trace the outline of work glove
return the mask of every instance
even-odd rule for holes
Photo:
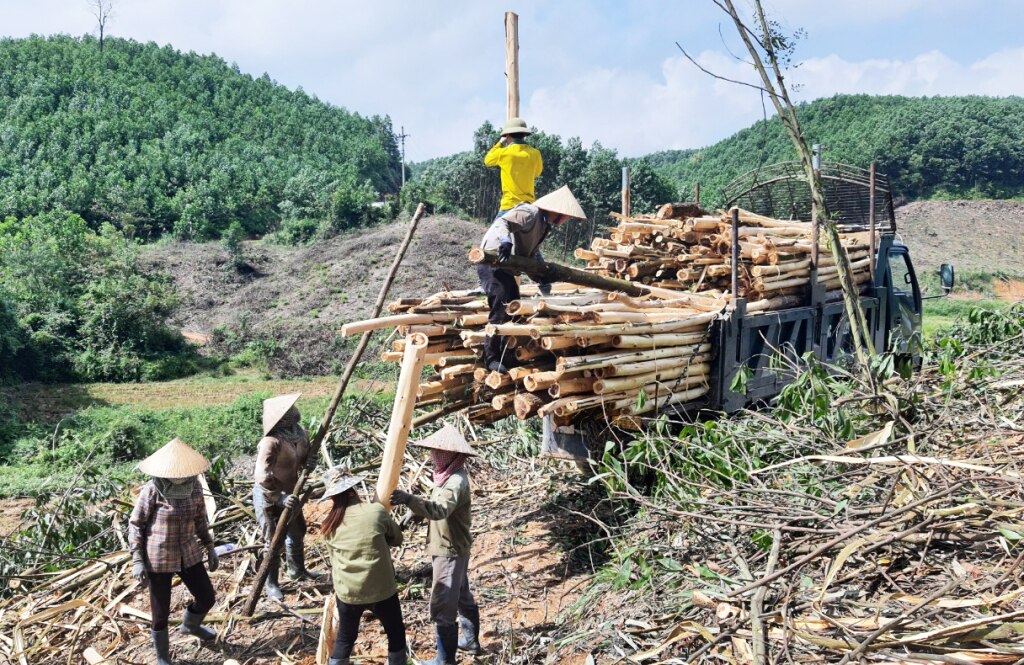
[[[291,510],[295,510],[298,505],[298,500],[295,495],[283,493],[278,499],[277,504],[279,507]]]
[[[413,495],[404,491],[396,489],[392,493],[390,497],[390,501],[392,505],[408,505],[410,502]]]
[[[219,567],[219,558],[215,550],[215,546],[212,544],[207,547],[208,560],[207,565],[209,572],[215,572]]]
[[[133,561],[132,577],[144,588],[148,585],[148,575],[144,563],[140,558]]]
[[[538,290],[541,295],[547,297],[551,295],[552,291],[552,285],[550,284],[542,283],[538,285]]]
[[[505,263],[511,257],[513,249],[513,244],[511,240],[505,239],[500,242],[497,253],[498,255],[498,263]]]

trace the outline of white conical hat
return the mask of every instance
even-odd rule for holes
[[[455,452],[473,456],[478,455],[475,451],[462,435],[458,429],[447,423],[442,429],[427,437],[411,444],[420,447]]]
[[[138,464],[138,469],[147,475],[160,478],[183,478],[196,476],[206,471],[210,465],[206,458],[179,439],[175,438]]]
[[[586,219],[585,213],[582,207],[566,185],[554,191],[549,193],[535,201],[534,205],[546,211],[564,214],[577,219]]]
[[[301,393],[292,393],[271,398],[264,400],[262,421],[263,427],[263,434],[267,435],[277,424],[285,414],[298,400],[301,396]]]

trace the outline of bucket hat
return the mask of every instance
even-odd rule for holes
[[[356,486],[365,480],[365,476],[361,475],[337,475],[329,482],[321,500],[322,501],[329,499],[334,496],[339,495]]]
[[[413,442],[412,445],[424,448],[434,449],[460,453],[471,456],[477,456],[476,452],[457,429],[451,425],[446,424],[442,429],[427,437],[418,441]]]
[[[210,464],[206,458],[179,439],[175,438],[139,463],[138,470],[150,476],[160,478],[183,478],[196,476],[204,472],[209,468]]]
[[[300,397],[302,393],[293,393],[270,398],[264,400],[263,405],[262,426],[263,424],[263,434],[266,435],[274,428],[285,414],[297,401]]]
[[[524,136],[532,134],[525,121],[520,118],[516,117],[509,119],[502,130],[501,135],[522,135]]]
[[[567,186],[564,186],[539,198],[532,204],[545,211],[562,214],[579,219],[586,219],[585,213],[582,207]]]

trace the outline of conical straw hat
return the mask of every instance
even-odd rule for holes
[[[557,190],[553,191],[538,199],[533,203],[537,207],[550,212],[564,214],[577,219],[586,219],[585,213],[582,207],[567,186],[563,186]]]
[[[164,478],[185,478],[199,475],[208,469],[210,465],[206,458],[179,439],[175,438],[138,464],[139,471],[153,477]]]
[[[292,393],[271,398],[264,400],[262,421],[263,427],[263,434],[266,435],[274,428],[285,414],[297,401],[300,397],[302,393]]]
[[[333,484],[329,483],[326,490],[321,499],[321,501],[330,499],[333,496],[341,494],[354,487],[365,480],[365,476],[361,475],[339,475],[334,478]]]
[[[441,430],[421,440],[412,443],[412,445],[425,448],[441,450],[460,453],[472,456],[478,455],[457,429],[451,425],[446,424]]]

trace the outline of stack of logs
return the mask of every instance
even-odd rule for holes
[[[652,216],[625,217],[612,213],[620,221],[607,238],[595,238],[590,250],[576,249],[576,257],[587,261],[589,269],[603,275],[669,289],[691,289],[702,292],[726,292],[730,289],[732,232],[730,215],[710,216],[698,210],[688,210],[699,214],[692,217],[672,217],[681,213],[669,203]],[[774,219],[739,210],[740,294],[751,300],[804,293],[810,278],[812,244],[810,223]],[[854,284],[862,285],[870,279],[868,235],[861,234],[839,234],[849,259]],[[823,247],[819,254],[818,281],[828,290],[839,290],[837,270],[831,253]]]
[[[428,338],[424,361],[434,372],[422,379],[416,392],[416,408],[434,410],[416,419],[416,424],[460,410],[474,423],[489,424],[513,415],[524,420],[537,415],[553,414],[557,424],[570,422],[581,412],[594,411],[619,426],[638,427],[642,418],[669,406],[690,403],[707,393],[711,362],[710,325],[731,299],[725,290],[731,269],[730,216],[710,217],[704,214],[686,218],[623,218],[609,240],[596,239],[590,251],[578,251],[592,269],[678,291],[678,298],[632,297],[559,283],[545,298],[532,285],[524,285],[521,298],[508,304],[509,324],[490,325],[485,295],[466,291],[438,293],[426,298],[405,298],[389,304],[390,316],[349,324],[342,329],[345,336],[376,329],[396,328],[400,336],[381,359],[400,363],[410,336],[419,334]],[[740,211],[741,295],[748,297],[748,313],[802,304],[809,282],[810,224],[770,219]],[[505,374],[487,371],[482,362],[482,346],[489,335],[502,335],[512,370]],[[842,240],[851,261],[855,283],[867,281],[867,246],[864,239],[845,235]],[[818,280],[838,289],[830,252],[821,248]]]

